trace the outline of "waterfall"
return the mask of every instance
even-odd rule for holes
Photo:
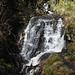
[[[64,42],[65,44],[64,37],[64,32],[62,35],[62,29],[64,26],[61,18],[59,18],[58,17],[57,22],[55,26],[54,23],[56,19],[50,16],[40,16],[36,17],[33,17],[30,19],[29,24],[28,24],[26,29],[24,31],[25,35],[24,36],[24,41],[22,47],[21,53],[20,54],[22,55],[23,59],[28,60],[28,63],[23,66],[32,66],[30,65],[34,66],[38,65],[40,61],[41,56],[47,53],[50,53],[61,52],[64,47]]]
[[[25,61],[27,61],[27,63],[23,65],[22,71],[23,70],[25,69],[25,75],[34,75],[34,74],[38,69],[38,67],[36,67],[35,71],[34,69],[32,69],[28,72],[27,73],[28,67],[29,66],[36,66],[40,63],[41,58],[46,54],[49,53],[47,54],[53,53],[57,53],[62,51],[62,50],[65,46],[64,33],[63,28],[64,26],[61,18],[57,16],[51,16],[53,15],[50,15],[54,13],[49,10],[48,9],[48,3],[44,3],[43,8],[43,12],[48,12],[48,13],[47,15],[32,17],[29,22],[29,23],[23,33],[26,35],[22,36],[21,34],[20,39],[21,41],[22,39],[23,43],[21,53],[20,53],[22,57],[24,60]]]

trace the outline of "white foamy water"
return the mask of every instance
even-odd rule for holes
[[[61,52],[64,46],[65,41],[64,40],[64,35],[65,34],[61,35],[63,25],[64,26],[62,22],[61,18],[58,19],[56,27],[54,27],[53,22],[54,22],[54,18],[52,19],[47,18],[43,17],[45,18],[33,17],[29,22],[28,26],[27,27],[24,31],[25,33],[24,40],[21,53],[20,53],[24,59],[29,61],[30,62],[24,65],[25,66],[32,66],[30,65],[34,66],[38,65],[40,61],[40,57],[46,53],[50,53]]]
[[[48,3],[44,3],[43,7],[44,9],[43,10],[44,12],[48,12],[48,16],[49,14],[53,14],[53,11],[52,13],[49,9],[48,11],[48,5],[49,7]]]

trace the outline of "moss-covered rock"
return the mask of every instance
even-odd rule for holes
[[[68,53],[74,55],[75,55],[75,42],[72,42],[68,44]]]
[[[48,57],[49,58],[40,62],[42,63],[38,66],[42,67],[42,71],[40,75],[68,75],[74,72],[71,68],[67,68],[69,67],[63,63],[65,62],[62,62],[62,58],[58,55],[60,54],[58,54],[54,53],[56,54],[52,54]]]

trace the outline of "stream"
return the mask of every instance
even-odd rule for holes
[[[32,17],[29,22],[29,23],[24,31],[25,35],[24,36],[20,36],[20,41],[23,37],[23,43],[21,53],[20,53],[24,61],[28,61],[27,62],[26,64],[23,64],[23,66],[22,70],[25,70],[25,73],[22,75],[35,75],[35,73],[39,68],[39,67],[35,67],[35,66],[37,66],[38,65],[45,54],[56,53],[61,52],[62,50],[65,46],[64,33],[63,28],[64,26],[61,18],[59,17],[53,16],[49,14],[53,14],[53,12],[47,10],[48,6],[47,4],[44,4],[44,9],[45,7],[44,11],[48,11],[48,14],[47,15]],[[36,68],[31,68],[29,71],[28,73],[28,67],[29,67],[31,66]]]

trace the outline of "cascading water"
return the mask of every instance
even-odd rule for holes
[[[64,41],[65,43],[64,38],[64,32],[62,35],[62,29],[64,25],[63,26],[62,19],[60,18],[58,18],[57,23],[58,24],[54,25],[55,18],[51,18],[51,16],[40,16],[36,17],[31,18],[31,20],[30,20],[28,25],[26,29],[24,30],[25,36],[24,35],[24,40],[21,53],[20,54],[22,55],[23,59],[28,60],[28,63],[24,65],[23,66],[23,67],[28,66],[32,66],[30,65],[34,66],[38,65],[40,61],[41,56],[45,54],[46,53],[48,53],[61,52],[64,46]]]
[[[44,12],[48,12],[48,15],[53,14],[53,11],[52,13],[49,9],[48,11],[48,7],[50,9],[49,5],[47,4],[49,3],[44,3],[43,7],[44,9],[43,10]]]
[[[51,14],[53,14],[53,12],[49,11],[48,10],[48,4],[46,3],[45,2],[43,6],[44,8],[44,12],[48,11],[48,13],[48,15],[41,16],[31,18],[31,21],[30,19],[29,23],[24,31],[24,35],[25,34],[22,38],[22,35],[20,36],[20,40],[23,38],[24,38],[21,53],[20,53],[23,58],[26,62],[27,59],[28,63],[26,64],[24,64],[22,70],[25,69],[26,73],[25,75],[34,75],[34,69],[31,69],[29,73],[27,73],[27,69],[29,69],[25,67],[28,66],[34,66],[38,65],[40,61],[42,56],[45,54],[50,53],[61,52],[64,47],[65,42],[64,37],[64,31],[62,34],[63,29],[62,29],[64,26],[62,22],[62,19],[60,17],[56,19],[55,16],[48,16]],[[35,71],[36,73],[36,71],[38,67],[36,67]],[[56,24],[54,24],[55,22],[56,20]]]

